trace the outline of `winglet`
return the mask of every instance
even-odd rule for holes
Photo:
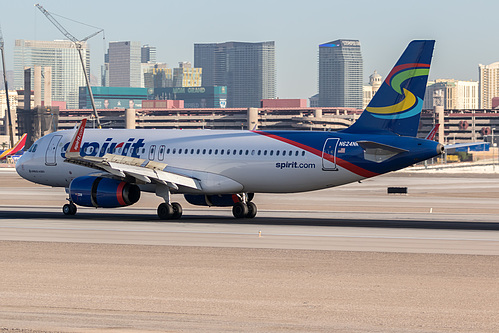
[[[428,134],[425,139],[428,140],[434,140],[436,133],[437,132],[440,125],[441,124],[435,124],[435,125],[432,129]]]
[[[66,155],[66,158],[76,157],[80,157],[80,151],[84,132],[87,120],[85,117],[81,122],[77,130],[70,143],[69,148],[66,152],[65,157]]]

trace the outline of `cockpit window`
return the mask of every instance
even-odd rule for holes
[[[30,148],[30,151],[34,153],[35,151],[36,153],[37,146],[39,145],[35,144]]]

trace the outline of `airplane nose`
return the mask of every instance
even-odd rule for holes
[[[21,157],[17,162],[15,166],[16,170],[16,171],[20,176],[26,179],[25,162],[25,158],[24,160],[22,155]]]

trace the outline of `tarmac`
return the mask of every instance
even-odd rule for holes
[[[22,180],[11,170],[0,170],[0,332],[271,332],[287,331],[308,332],[499,332],[499,300],[499,225],[498,221],[499,175],[477,173],[466,175],[398,173],[323,191],[283,195],[255,195],[260,214],[253,220],[236,221],[227,209],[188,206],[183,200],[186,215],[178,222],[160,222],[154,213],[160,198],[145,194],[137,205],[113,210],[80,208],[76,217],[68,218],[60,211],[66,197],[63,189],[38,186]],[[408,195],[387,195],[388,186],[408,186]]]

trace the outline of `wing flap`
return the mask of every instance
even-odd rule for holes
[[[154,182],[166,185],[177,190],[179,185],[199,190],[201,189],[200,181],[194,178],[164,171],[168,164],[137,158],[112,154],[106,154],[102,157],[92,156],[81,156],[81,146],[85,129],[86,119],[83,119],[76,131],[72,139],[68,150],[65,155],[65,162],[71,163],[107,172],[112,175],[122,178],[134,177],[137,181],[144,183],[150,183]]]

